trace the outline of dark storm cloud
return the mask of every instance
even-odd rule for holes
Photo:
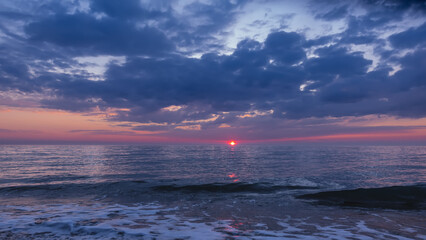
[[[412,88],[424,86],[426,85],[426,78],[425,80],[426,72],[426,49],[422,49],[424,50],[419,50],[409,54],[408,54],[397,61],[401,64],[402,69],[396,73],[392,78],[392,84],[397,88],[403,90],[408,90]]]
[[[110,108],[119,108],[111,120],[154,124],[134,126],[135,130],[163,130],[174,131],[175,127],[201,125],[201,129],[212,132],[241,131],[226,125],[248,126],[247,138],[267,127],[271,129],[285,127],[279,124],[280,118],[301,119],[329,117],[362,116],[370,114],[386,114],[409,117],[426,117],[425,100],[426,77],[425,24],[398,32],[388,24],[400,21],[407,12],[420,4],[411,0],[409,5],[393,1],[388,1],[401,6],[383,5],[373,2],[361,2],[360,6],[374,6],[363,15],[353,16],[350,10],[355,6],[348,3],[331,5],[317,14],[317,18],[333,21],[345,19],[348,28],[341,33],[309,39],[301,32],[282,31],[274,30],[262,41],[247,39],[240,41],[232,52],[226,55],[219,54],[217,50],[225,44],[217,38],[228,33],[224,30],[233,22],[246,1],[214,1],[207,3],[195,2],[184,7],[184,18],[174,11],[171,4],[158,8],[148,7],[138,1],[103,1],[93,0],[86,11],[70,11],[68,5],[56,3],[48,8],[47,14],[28,16],[24,13],[2,15],[24,31],[19,36],[3,30],[4,37],[0,47],[0,90],[29,92],[49,92],[49,96],[40,101],[43,107],[88,113],[93,109],[106,110]],[[90,81],[92,75],[83,68],[88,66],[73,59],[78,56],[99,56],[103,55],[125,56],[125,63],[108,63],[103,81]],[[351,45],[373,45],[381,60],[376,67],[362,52],[352,50]],[[387,29],[397,32],[386,38],[377,33]],[[204,52],[200,58],[188,57],[185,53]],[[397,54],[402,49],[411,50],[405,55]],[[391,75],[394,66],[400,66],[400,70]],[[390,42],[391,49],[380,48]],[[173,104],[181,109],[166,109]]]
[[[263,47],[260,43],[252,41],[244,41],[239,44],[237,50],[229,56],[222,56],[215,54],[206,54],[200,60],[173,55],[161,59],[149,58],[129,58],[124,65],[111,65],[106,73],[106,81],[96,82],[75,78],[63,78],[59,81],[48,82],[48,86],[55,89],[57,98],[43,101],[46,106],[68,110],[84,111],[93,106],[131,107],[132,111],[119,115],[119,120],[136,121],[172,122],[208,118],[213,114],[222,111],[247,111],[255,105],[261,109],[271,109],[273,105],[262,102],[268,100],[273,101],[292,98],[297,94],[299,87],[305,77],[301,67],[288,65],[306,58],[301,46],[304,38],[295,33],[278,32],[270,35]],[[171,105],[188,105],[190,106],[177,112],[165,112],[160,109]],[[278,45],[278,41],[282,41],[283,46],[294,47],[292,51],[286,52],[283,47]],[[276,60],[271,64],[268,59]],[[95,102],[91,99],[102,99]],[[269,41],[274,38],[275,42]]]
[[[142,3],[138,0],[120,1],[102,1],[94,0],[90,2],[90,11],[71,10],[74,6],[68,2],[46,2],[32,7],[39,12],[31,13],[29,22],[24,29],[30,40],[35,43],[51,43],[57,46],[64,47],[66,51],[71,51],[75,55],[98,55],[102,54],[119,55],[157,55],[172,52],[176,46],[187,53],[223,48],[223,43],[217,36],[230,34],[222,30],[232,24],[241,7],[250,1],[245,0],[233,1],[225,0],[206,2],[195,2],[185,5],[182,13],[178,13],[172,8],[173,2],[159,2]],[[7,13],[15,19],[20,15],[27,16],[22,13]],[[50,45],[41,45],[40,47],[46,48]],[[38,15],[40,11],[46,13]],[[20,20],[28,18],[23,16]],[[20,7],[22,7],[19,3],[15,3]]]
[[[123,65],[111,65],[107,73],[107,80],[103,82],[91,82],[87,84],[83,81],[59,82],[57,88],[65,99],[74,98],[83,99],[98,98],[103,100],[94,104],[118,107],[131,107],[132,111],[117,115],[117,120],[145,122],[151,121],[158,122],[178,123],[185,120],[205,119],[221,112],[235,111],[242,112],[254,109],[276,110],[278,117],[343,116],[353,114],[339,108],[346,108],[345,103],[356,103],[374,95],[368,85],[378,83],[370,76],[374,73],[367,73],[367,68],[371,65],[371,61],[366,59],[358,52],[349,52],[345,49],[334,46],[321,48],[316,51],[319,57],[306,60],[302,65],[292,65],[297,62],[305,59],[305,54],[294,54],[302,51],[303,37],[295,33],[277,32],[269,35],[264,44],[253,41],[245,40],[240,43],[234,53],[228,56],[221,56],[214,54],[208,54],[199,59],[193,59],[174,55],[160,60],[148,58],[131,58]],[[175,112],[165,112],[160,109],[171,105],[184,105],[191,106]],[[306,80],[314,81],[301,93],[299,87]],[[285,51],[285,46],[292,46],[293,50]],[[80,101],[72,101],[78,109]],[[310,90],[320,89],[317,94],[310,92]],[[60,100],[56,107],[60,109],[62,104]],[[64,108],[70,110],[69,106],[65,103]],[[365,110],[370,114],[375,111]],[[278,114],[285,111],[284,115]],[[357,115],[362,114],[361,110]]]
[[[368,67],[371,63],[371,61],[364,58],[360,52],[356,52],[350,53],[344,48],[334,46],[326,47],[316,50],[316,54],[320,57],[316,58],[312,58],[306,61],[305,65],[309,73],[311,73],[315,78],[326,75],[329,76],[338,75],[344,77],[360,75],[365,74]]]
[[[281,32],[272,33],[268,35],[267,39],[265,41],[265,49],[270,56],[276,60],[285,64],[293,64],[303,60],[306,56],[305,52],[302,47],[305,39],[299,34],[295,33],[289,33],[281,31]]]
[[[6,86],[9,88],[15,88],[19,83],[28,81],[29,77],[28,69],[27,65],[21,62],[19,62],[13,59],[7,59],[3,57],[0,57],[0,73],[1,85],[2,87]]]
[[[416,10],[426,12],[426,4],[424,0],[361,0],[360,2],[365,5],[369,7],[374,6],[390,10],[397,11]]]
[[[176,56],[164,60],[142,59],[131,59],[123,66],[112,66],[107,73],[108,79],[105,84],[111,90],[115,92],[120,86],[133,85],[132,91],[119,92],[118,98],[124,98],[132,102],[156,99],[157,106],[150,104],[153,109],[173,105],[185,105],[195,102],[213,106],[215,111],[243,111],[249,109],[250,101],[256,102],[269,99],[290,97],[298,88],[301,82],[303,74],[299,67],[286,65],[275,66],[268,63],[267,58],[278,58],[279,62],[292,63],[303,58],[292,52],[281,54],[277,50],[277,46],[266,44],[264,48],[259,48],[255,42],[249,43],[242,41],[234,53],[229,56],[220,56],[213,54],[206,55],[199,59],[192,59]],[[109,93],[103,99],[116,95]],[[282,44],[289,45],[284,40]]]
[[[241,8],[251,0],[239,0],[235,1],[225,0],[217,0],[215,1],[206,1],[200,2],[196,1],[189,4],[184,7],[182,17],[177,17],[176,14],[170,14],[162,23],[161,27],[175,36],[171,37],[176,44],[185,47],[191,46],[187,51],[188,53],[201,52],[206,52],[206,48],[212,51],[217,51],[225,48],[224,44],[219,38],[233,33],[225,30],[225,28],[233,24]]]
[[[347,22],[347,30],[340,35],[341,39],[341,43],[350,44],[369,44],[377,42],[378,38],[376,30],[382,28],[392,29],[392,26],[385,25],[391,23],[397,23],[409,14],[413,17],[422,17],[426,11],[426,5],[425,1],[417,0],[410,0],[406,1],[400,0],[370,0],[348,1],[322,0],[320,1],[311,1],[313,11],[317,18],[330,21],[331,20],[345,19]],[[359,6],[365,11],[365,14],[359,14]]]
[[[63,14],[50,17],[37,22],[33,22],[26,26],[25,31],[29,36],[31,41],[38,41],[52,43],[60,46],[80,49],[84,49],[83,54],[90,55],[104,54],[121,55],[146,54],[155,54],[172,50],[174,46],[163,33],[156,29],[149,27],[137,28],[129,23],[107,18],[97,19],[86,14],[61,15]]]
[[[426,42],[426,23],[416,28],[412,28],[406,31],[399,33],[391,35],[389,38],[390,41],[393,46],[399,48],[413,48],[421,44],[424,45]]]
[[[128,0],[124,1],[108,0],[93,0],[90,5],[92,11],[100,13],[104,13],[109,16],[114,18],[129,19],[149,19],[158,17],[162,15],[162,11],[151,11],[147,9],[144,9],[139,0]]]

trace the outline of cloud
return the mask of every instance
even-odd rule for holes
[[[81,133],[89,135],[122,135],[137,136],[141,136],[150,134],[154,134],[153,133],[145,132],[143,134],[137,133],[133,131],[126,131],[108,130],[99,129],[97,130],[84,130],[78,129],[76,130],[71,130],[68,132],[73,133]]]
[[[119,113],[114,119],[121,121],[172,123],[176,124],[184,121],[202,119],[224,112],[235,112],[241,115],[249,111],[266,111],[273,110],[275,117],[294,118],[336,116],[345,116],[380,113],[381,114],[392,113],[405,114],[394,110],[397,103],[392,100],[392,94],[402,91],[408,87],[423,86],[422,72],[416,73],[422,58],[422,53],[412,54],[398,60],[403,68],[392,77],[388,76],[389,68],[367,72],[372,61],[365,59],[360,52],[349,52],[347,48],[336,46],[318,48],[315,53],[318,57],[306,59],[302,46],[306,39],[298,33],[276,32],[270,34],[264,43],[248,40],[242,41],[232,55],[205,54],[201,59],[189,58],[177,55],[170,55],[161,59],[151,58],[128,58],[125,64],[111,64],[105,74],[106,81],[96,82],[72,78],[49,82],[44,86],[55,89],[56,98],[41,101],[46,107],[77,111],[88,111],[94,107],[104,108],[111,107],[128,107],[131,111]],[[174,111],[165,111],[161,110],[171,106],[188,106]],[[304,91],[300,91],[300,86],[306,82],[310,83],[304,87]],[[389,102],[378,101],[379,98],[388,98]],[[298,51],[304,54],[293,54]],[[301,64],[294,63],[301,60]],[[286,50],[289,45],[292,49]]]
[[[394,34],[389,37],[389,40],[394,47],[399,48],[413,48],[419,45],[423,45],[423,47],[426,43],[426,23],[416,28],[410,28],[409,30]]]
[[[327,12],[326,13],[318,14],[315,16],[318,18],[330,21],[335,20],[337,20],[346,17],[348,13],[348,6],[346,5],[343,6],[334,8]]]
[[[113,18],[118,18],[127,20],[128,19],[150,19],[158,17],[162,15],[162,11],[150,10],[143,8],[141,1],[137,0],[116,1],[112,0],[93,0],[90,4],[91,10],[96,13],[103,13]]]
[[[11,133],[15,132],[15,131],[7,129],[0,129],[0,133]]]
[[[421,0],[402,0],[404,1],[398,0],[360,0],[359,2],[364,5],[368,7],[373,7],[373,6],[388,10],[395,11],[399,11],[404,12],[408,10],[412,10],[426,12],[426,4]]]
[[[150,54],[158,54],[173,50],[174,46],[163,33],[154,28],[148,27],[137,28],[129,23],[113,19],[105,18],[97,19],[86,14],[75,14],[71,15],[65,14],[58,14],[36,22],[31,23],[25,27],[25,31],[29,36],[29,40],[43,42],[52,43],[64,47],[70,47],[76,49],[81,55],[100,55],[104,54],[119,55]]]
[[[273,57],[273,59],[286,64],[294,64],[300,61],[304,60],[305,56],[306,56],[305,52],[302,47],[305,39],[301,35],[294,32],[288,33],[289,32],[279,31],[281,32],[270,33],[265,41],[265,49],[269,55]]]
[[[333,25],[337,20],[347,23],[342,31],[331,35],[321,34],[312,38],[302,28],[292,32],[285,27],[269,31],[263,39],[256,36],[242,39],[232,51],[224,45],[233,23],[244,11],[245,1],[206,1],[182,2],[179,9],[172,3],[129,1],[122,2],[93,0],[86,9],[68,4],[46,4],[43,14],[35,12],[14,12],[12,7],[1,17],[12,23],[8,27],[20,30],[14,36],[10,31],[0,30],[0,90],[7,95],[15,90],[25,94],[39,94],[45,96],[36,98],[43,107],[86,113],[124,108],[129,110],[115,112],[107,120],[130,122],[132,130],[163,131],[167,134],[199,136],[206,133],[216,136],[240,132],[249,139],[257,135],[278,137],[283,131],[274,132],[274,127],[290,131],[295,126],[315,131],[304,124],[308,118],[355,117],[373,114],[381,114],[417,118],[426,116],[425,100],[425,35],[424,16],[416,10],[418,19],[412,22],[407,16],[418,3],[413,0],[406,4],[395,1],[364,1],[310,5],[318,20]],[[112,61],[105,65],[102,81],[93,81],[93,74],[86,71],[86,65],[77,60],[87,56],[126,59],[119,63]],[[283,122],[304,121],[293,125],[285,126]],[[412,23],[414,27],[403,25],[404,21]],[[359,10],[363,14],[357,14],[352,10]],[[316,5],[322,8],[314,12]],[[201,53],[196,59],[193,53]]]
[[[8,87],[5,89],[13,89],[17,87],[17,86],[20,82],[24,82],[30,78],[28,71],[28,67],[26,64],[13,59],[2,57],[0,57],[0,78],[2,83],[0,86],[4,88],[6,86]]]
[[[347,49],[336,46],[331,46],[318,49],[314,52],[320,57],[310,59],[304,64],[306,67],[308,72],[315,77],[320,77],[326,75],[328,76],[333,75],[338,75],[344,77],[355,76],[365,74],[371,62],[370,60],[366,60],[362,55],[362,53],[358,52],[349,53]]]

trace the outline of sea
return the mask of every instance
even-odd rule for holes
[[[0,239],[240,239],[426,239],[426,146],[346,146],[262,144],[214,145],[170,145],[0,145]]]

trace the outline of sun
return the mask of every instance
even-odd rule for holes
[[[234,142],[233,140],[227,143],[232,146],[233,146],[237,144],[235,140]]]

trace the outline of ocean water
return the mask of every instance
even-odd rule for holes
[[[245,145],[241,144],[233,147],[222,145],[208,145],[76,146],[56,146],[0,145],[0,239],[426,239],[426,146],[420,146],[313,146]]]

